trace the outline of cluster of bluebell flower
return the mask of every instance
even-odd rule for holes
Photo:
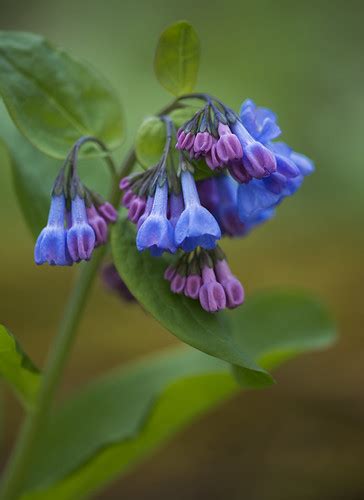
[[[120,187],[123,192],[122,203],[128,210],[128,217],[137,227],[136,246],[139,251],[149,250],[152,256],[160,256],[165,252],[177,255],[175,262],[167,268],[165,275],[172,291],[200,301],[202,308],[211,312],[239,306],[244,300],[244,288],[230,270],[225,257],[217,243],[223,236],[236,237],[245,236],[250,230],[273,217],[277,206],[300,187],[305,176],[314,171],[313,163],[305,156],[294,151],[286,144],[275,140],[281,133],[275,114],[269,109],[258,107],[249,99],[243,103],[239,116],[219,100],[202,93],[180,98],[198,98],[204,101],[204,106],[176,131],[170,117],[162,116],[166,131],[165,147],[158,163],[144,171],[135,173],[121,179]],[[76,142],[54,184],[48,223],[39,235],[35,247],[35,262],[63,266],[90,259],[95,247],[106,243],[108,235],[108,224],[116,221],[117,215],[114,207],[84,185],[79,178],[77,171],[77,156],[79,148],[89,140],[106,149],[97,138],[85,137]],[[115,268],[110,267],[104,274],[108,284],[115,286]]]
[[[41,232],[36,242],[34,253],[35,262],[39,265],[46,263],[59,266],[70,266],[74,263],[90,259],[95,247],[106,243],[108,236],[108,225],[117,220],[117,213],[114,207],[99,195],[85,186],[81,181],[77,173],[76,162],[77,155],[69,155],[57,178],[53,187],[50,208],[47,225]],[[80,148],[78,143],[75,148]]]
[[[257,107],[250,99],[244,102],[239,116],[220,101],[205,94],[192,95],[205,101],[204,106],[175,133],[170,119],[163,116],[167,129],[167,141],[160,162],[147,170],[122,179],[120,187],[124,192],[122,203],[128,210],[128,218],[137,225],[136,245],[139,251],[149,250],[152,256],[161,256],[165,251],[176,255],[176,262],[167,268],[165,276],[171,283],[171,291],[199,300],[204,309],[211,312],[240,305],[244,299],[243,287],[230,271],[224,255],[217,245],[222,236],[238,237],[246,235],[253,228],[274,216],[276,208],[284,198],[294,193],[300,186],[304,177],[314,171],[313,163],[306,157],[294,151],[283,142],[273,142],[280,134],[276,116],[270,109]],[[210,176],[198,181],[195,177],[201,162],[211,170]],[[176,148],[171,147],[171,138],[176,135]],[[178,162],[174,161],[179,151]]]

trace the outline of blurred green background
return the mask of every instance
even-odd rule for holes
[[[255,290],[274,286],[306,288],[315,292],[332,308],[341,332],[340,342],[330,351],[308,355],[288,364],[277,373],[278,385],[270,389],[242,394],[190,427],[169,444],[98,498],[173,499],[326,500],[358,500],[364,498],[363,462],[364,458],[364,355],[362,289],[364,279],[363,198],[364,168],[362,159],[364,130],[363,1],[227,1],[214,4],[206,0],[163,1],[81,0],[0,0],[1,29],[38,31],[80,58],[86,59],[106,75],[121,96],[129,129],[125,147],[131,143],[140,120],[165,104],[169,98],[153,77],[153,53],[158,35],[167,24],[185,18],[195,26],[202,41],[202,60],[198,90],[211,92],[237,109],[246,96],[277,111],[286,142],[316,160],[317,172],[307,180],[297,195],[280,206],[277,218],[243,240],[225,242],[232,266],[250,294]],[[15,333],[36,362],[41,366],[74,277],[74,270],[36,268],[33,262],[33,242],[14,197],[9,163],[3,155],[0,181],[0,321]],[[127,360],[178,342],[136,306],[125,305],[96,283],[64,380],[60,397],[88,379]],[[20,407],[7,393],[2,461],[14,437],[21,415]]]

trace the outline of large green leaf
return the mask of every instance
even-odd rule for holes
[[[198,37],[195,31],[191,25],[185,21],[180,21],[168,27],[161,35],[157,46],[154,63],[155,73],[161,85],[174,95],[179,96],[192,91],[196,83],[198,71],[200,54],[200,46]]]
[[[105,376],[101,380],[91,383],[87,389],[75,395],[54,416],[44,433],[33,462],[23,500],[78,500],[99,489],[120,474],[125,472],[182,427],[201,414],[236,393],[239,389],[230,373],[229,365],[191,348],[173,349]],[[233,327],[234,333],[258,362],[267,367],[302,352],[329,346],[335,336],[334,328],[326,313],[316,301],[303,294],[282,292],[259,294],[249,300],[245,307],[234,313]],[[296,317],[296,321],[289,320],[285,323],[282,317],[294,317],[295,313],[304,314],[305,318],[301,324],[301,316]],[[276,327],[272,324],[276,319],[279,323]],[[272,329],[263,328],[271,323]],[[250,383],[243,387],[252,387]]]
[[[4,379],[12,388],[24,404],[30,407],[33,405],[40,381],[40,374],[27,355],[23,351],[14,337],[3,325],[0,325],[0,377]]]
[[[104,141],[111,150],[120,144],[123,131],[120,105],[117,97],[107,82],[95,70],[71,57],[64,51],[51,45],[46,39],[41,36],[29,33],[0,31],[0,93],[13,120],[21,132],[38,148],[47,154],[56,158],[64,158],[72,145],[80,136],[93,135]]]
[[[25,219],[35,238],[40,232],[46,223],[50,202],[50,195],[53,183],[62,164],[59,160],[55,160],[43,154],[28,142],[18,131],[8,116],[4,108],[0,105],[0,137],[3,141],[9,156],[14,185],[21,209]],[[80,164],[83,181],[89,186],[95,188],[103,194],[107,194],[108,173],[103,163],[103,158],[81,160]]]
[[[164,271],[167,265],[164,259],[151,257],[147,252],[141,253],[137,251],[135,241],[135,228],[123,215],[112,233],[112,248],[114,261],[120,275],[132,293],[147,310],[170,331],[184,342],[210,355],[246,369],[246,374],[258,379],[264,384],[272,384],[272,378],[265,370],[258,366],[252,357],[242,350],[233,335],[231,322],[228,313],[209,314],[202,309],[198,302],[183,296],[170,293],[169,283],[163,277]]]

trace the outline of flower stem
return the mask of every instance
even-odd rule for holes
[[[76,333],[86,301],[90,293],[92,285],[107,247],[101,247],[94,255],[92,260],[88,263],[83,264],[76,284],[72,291],[56,337],[48,358],[34,409],[29,413],[22,428],[12,455],[6,468],[0,496],[1,500],[14,500],[19,498],[33,452],[34,446],[39,437],[49,412],[55,391],[59,383],[62,372]]]

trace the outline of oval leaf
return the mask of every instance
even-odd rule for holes
[[[16,394],[25,405],[30,407],[33,405],[38,390],[40,379],[40,373],[29,358],[23,351],[18,343],[11,333],[2,325],[0,325],[0,376],[9,384]]]
[[[157,46],[154,63],[155,73],[161,85],[174,95],[179,96],[191,92],[194,88],[196,83],[198,71],[200,54],[200,44],[197,34],[191,25],[185,21],[180,21],[168,27],[161,35]]]
[[[172,349],[161,355],[154,356],[111,374],[91,383],[88,388],[72,397],[53,417],[43,436],[33,461],[27,486],[28,493],[21,500],[69,500],[93,493],[130,468],[190,421],[238,392],[238,386],[234,382],[227,364],[190,348]],[[255,360],[267,367],[278,364],[284,359],[305,351],[322,348],[331,344],[335,337],[335,328],[322,307],[313,299],[302,293],[279,292],[258,294],[247,301],[246,307],[234,312],[233,326],[234,334],[244,344],[244,348],[253,355]],[[268,327],[272,320],[277,320],[277,326]]]
[[[123,131],[120,105],[116,95],[107,82],[93,69],[69,56],[66,52],[53,46],[42,36],[29,33],[0,31],[0,91],[10,115],[19,129],[38,149],[55,158],[64,158],[72,145],[80,136],[93,135],[104,141],[111,150],[120,144]]]
[[[257,365],[252,358],[242,351],[233,336],[229,315],[224,313],[210,314],[204,311],[197,302],[184,296],[171,293],[168,282],[162,277],[167,264],[163,258],[154,258],[145,252],[141,253],[137,251],[135,241],[135,228],[123,215],[119,222],[113,229],[111,238],[114,261],[120,275],[131,292],[144,307],[165,327],[184,342],[208,354],[250,370],[266,384],[272,383],[272,379],[268,373]]]

